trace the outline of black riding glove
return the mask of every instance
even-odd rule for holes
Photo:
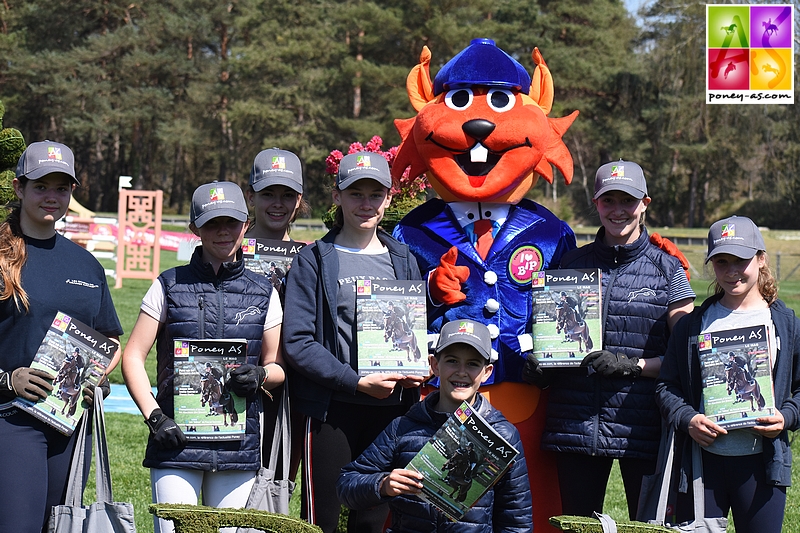
[[[87,384],[83,389],[82,393],[83,397],[83,401],[86,402],[88,408],[92,408],[94,404],[94,400],[95,386],[91,384]],[[97,387],[102,391],[104,400],[110,395],[111,390],[110,383],[107,378],[108,377],[103,377],[102,381]]]
[[[145,421],[149,428],[158,447],[165,449],[172,449],[185,446],[187,441],[186,437],[174,420],[164,415],[161,409],[156,408]]]
[[[606,350],[592,351],[586,356],[581,363],[582,367],[591,366],[597,372],[606,377],[626,377],[637,378],[641,375],[642,369],[638,364],[639,358],[635,357],[628,358],[627,356],[621,353],[613,353]]]
[[[531,351],[527,356],[523,367],[521,376],[524,381],[543,389],[549,386],[551,382],[551,373],[546,371],[541,367],[539,361]]]
[[[254,393],[258,388],[263,386],[267,378],[267,372],[265,368],[257,365],[248,364],[244,364],[233,369],[230,373],[230,377],[225,386],[239,397],[247,397]]]
[[[53,388],[52,382],[54,378],[50,373],[42,370],[25,367],[20,367],[11,372],[0,372],[0,395],[4,396],[8,398],[20,397],[33,402],[39,401],[47,397]]]

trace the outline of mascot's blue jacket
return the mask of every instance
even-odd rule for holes
[[[396,468],[405,468],[414,456],[444,423],[450,414],[435,411],[433,407],[438,402],[439,391],[427,395],[424,401],[416,404],[405,415],[394,420],[358,458],[343,468],[337,484],[337,495],[343,504],[353,509],[366,509],[387,501],[391,510],[391,524],[387,532],[426,533],[433,531],[444,533],[532,532],[531,497],[526,465],[518,432],[514,426],[497,410],[479,394],[473,406],[482,417],[520,453],[511,467],[487,493],[483,495],[459,522],[452,522],[432,505],[414,496],[381,497],[379,487],[383,478]]]
[[[692,438],[688,436],[688,426],[691,419],[699,413],[702,386],[696,338],[700,333],[702,317],[707,308],[722,297],[716,295],[709,298],[690,314],[681,318],[677,323],[670,339],[668,350],[664,358],[656,389],[656,399],[665,420],[676,428],[676,460],[680,465],[680,490],[685,492],[692,474],[691,445]],[[775,327],[777,354],[772,371],[775,404],[784,419],[784,430],[775,438],[763,438],[763,461],[766,472],[766,482],[772,485],[786,487],[791,486],[791,471],[792,455],[788,432],[800,430],[800,323],[793,310],[787,308],[783,301],[777,299],[770,307],[770,314]]]
[[[532,273],[539,270],[556,267],[564,253],[575,248],[575,236],[569,226],[544,207],[532,201],[525,199],[510,207],[507,219],[497,233],[485,261],[478,254],[473,244],[444,201],[433,199],[411,211],[394,229],[396,239],[406,243],[417,258],[422,273],[427,274],[439,266],[441,257],[454,245],[458,250],[457,265],[469,266],[470,276],[461,289],[467,296],[466,301],[450,306],[436,306],[429,302],[428,311],[429,332],[438,333],[444,323],[463,318],[469,318],[499,328],[499,337],[493,339],[493,347],[500,356],[486,385],[505,381],[522,382],[521,373],[525,360],[520,350],[519,335],[530,334],[532,326],[532,300],[531,285]],[[490,312],[484,307],[491,298],[500,304],[497,312]]]
[[[164,288],[167,310],[167,322],[161,327],[157,340],[158,389],[156,399],[165,414],[172,416],[174,409],[173,385],[174,379],[173,340],[177,338],[204,339],[228,339],[243,338],[248,340],[247,363],[257,364],[261,354],[261,343],[266,315],[273,288],[268,278],[245,269],[240,253],[237,261],[223,264],[217,274],[210,265],[202,263],[202,246],[196,249],[189,264],[165,271],[158,277]],[[236,470],[256,471],[261,467],[259,414],[262,407],[259,392],[247,400],[245,435],[242,440],[220,441],[190,441],[185,448],[166,450],[160,449],[149,436],[143,466],[151,468],[177,468],[209,471]]]
[[[546,424],[541,447],[547,450],[604,456],[655,460],[658,452],[661,432],[660,416],[655,401],[655,379],[646,377],[632,378],[605,377],[595,373],[588,376],[584,367],[554,370],[549,399]],[[594,242],[566,254],[561,261],[561,268],[600,268],[602,272],[602,310],[603,332],[602,344],[595,341],[595,350],[604,349],[631,357],[645,358],[660,357],[666,352],[668,338],[667,315],[670,283],[678,269],[682,269],[679,260],[650,243],[647,231],[642,226],[642,234],[635,242],[622,246],[609,246],[603,243],[604,228],[600,228]]]

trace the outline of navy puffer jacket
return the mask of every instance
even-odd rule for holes
[[[395,468],[404,468],[447,419],[448,414],[434,411],[439,395],[438,391],[426,397],[424,401],[416,404],[405,415],[394,420],[362,454],[359,458],[344,467],[337,483],[337,495],[343,504],[353,509],[366,509],[387,501],[391,510],[391,525],[387,532],[421,533],[434,531],[446,533],[532,532],[532,518],[531,497],[526,466],[519,435],[515,427],[480,395],[474,405],[478,412],[500,434],[521,453],[510,469],[467,513],[460,522],[453,522],[431,505],[414,496],[381,497],[378,491],[382,479]]]
[[[655,379],[646,377],[632,378],[608,378],[596,373],[588,375],[585,368],[556,370],[550,390],[546,425],[541,447],[547,450],[613,457],[655,460],[658,452],[661,430],[660,416],[655,401]],[[681,264],[678,260],[650,243],[647,231],[643,228],[639,239],[629,245],[610,247],[603,243],[604,228],[600,229],[593,243],[567,253],[562,259],[560,268],[600,268],[602,272],[602,291],[603,349],[624,353],[627,357],[649,358],[664,356],[668,341],[667,315],[670,283]],[[595,343],[595,349],[601,349],[600,343]]]
[[[167,322],[161,326],[157,340],[158,388],[156,399],[165,414],[172,416],[174,407],[173,385],[174,379],[173,340],[177,338],[206,339],[228,339],[243,338],[248,340],[247,363],[257,364],[260,357],[264,325],[273,287],[267,278],[245,269],[243,260],[223,264],[218,274],[210,265],[202,262],[202,247],[197,247],[189,264],[164,271],[158,278],[164,287],[167,309]],[[151,435],[148,442],[143,465],[150,468],[177,468],[209,471],[226,470],[258,470],[261,465],[260,454],[260,413],[262,409],[260,394],[255,394],[247,401],[245,439],[228,441],[191,441],[184,449],[162,450],[155,445]]]

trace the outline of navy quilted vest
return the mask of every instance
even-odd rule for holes
[[[156,398],[165,414],[171,415],[173,411],[173,394],[174,368],[172,356],[174,338],[248,338],[247,361],[252,364],[258,364],[265,319],[273,286],[266,278],[245,269],[242,260],[223,264],[219,274],[214,273],[210,265],[201,263],[201,247],[197,247],[189,264],[165,271],[159,277],[165,291],[167,310],[167,322],[160,330],[157,341],[158,367],[158,392]],[[258,393],[252,401],[248,400],[246,429],[243,441],[191,442],[184,450],[159,450],[149,439],[144,462],[144,467],[193,469],[206,471],[227,470],[257,470],[260,466],[260,413],[262,409]]]
[[[654,400],[655,380],[650,378],[606,378],[596,374],[587,377],[587,369],[565,369],[557,372],[556,380],[551,387],[548,403],[547,421],[542,443],[544,449],[604,456],[646,459],[656,459],[660,437],[661,417]],[[630,245],[610,247],[602,243],[602,227],[595,242],[566,254],[561,262],[561,268],[584,268],[599,267],[602,271],[602,286],[604,335],[602,348],[614,352],[621,352],[630,357],[648,358],[662,356],[666,350],[668,337],[667,316],[669,286],[677,268],[682,268],[678,260],[649,243],[649,235],[645,229],[638,240]]]

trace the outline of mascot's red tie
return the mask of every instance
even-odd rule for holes
[[[485,260],[493,242],[493,237],[492,233],[493,225],[491,220],[487,219],[482,219],[474,222],[474,233],[476,237],[476,244],[475,242],[476,249],[481,258]]]

